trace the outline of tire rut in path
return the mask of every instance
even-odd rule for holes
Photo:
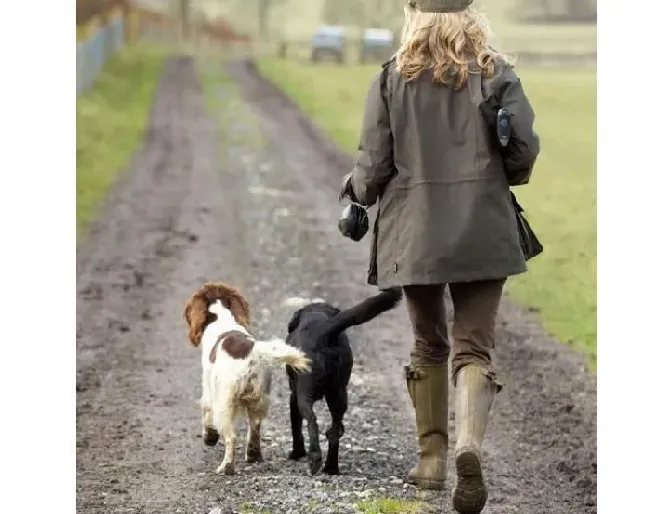
[[[206,196],[202,189],[211,173],[213,124],[205,113],[202,91],[194,73],[192,59],[175,57],[167,62],[151,114],[150,126],[143,149],[134,156],[131,168],[108,196],[102,217],[93,227],[78,253],[77,281],[77,507],[81,513],[119,512],[176,512],[175,505],[194,506],[187,511],[201,512],[207,500],[194,492],[190,500],[179,500],[187,490],[193,491],[201,481],[188,461],[191,448],[195,446],[196,406],[191,402],[195,396],[193,381],[184,388],[185,377],[175,371],[184,366],[191,381],[195,356],[178,350],[185,342],[179,323],[183,300],[177,297],[178,285],[168,279],[200,242],[195,228],[209,209],[199,202]]]

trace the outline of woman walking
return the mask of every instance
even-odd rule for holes
[[[344,179],[342,194],[366,206],[378,204],[368,281],[381,289],[403,286],[414,339],[410,365],[406,367],[406,384],[415,409],[420,459],[408,478],[420,488],[443,489],[447,478],[448,419],[448,364],[451,360],[451,381],[455,387],[456,443],[454,458],[458,480],[452,493],[454,509],[463,514],[480,513],[488,497],[483,475],[481,449],[494,396],[501,388],[491,362],[497,312],[506,278],[527,271],[520,243],[509,187],[528,183],[540,146],[533,128],[534,114],[518,78],[506,58],[488,45],[489,30],[486,18],[471,7],[472,0],[410,0],[405,7],[405,22],[400,49],[372,82],[366,101],[362,133],[355,168]],[[505,151],[498,147],[494,130],[482,112],[488,101],[511,112],[511,139]],[[454,309],[451,348],[449,343],[444,295],[448,286]]]

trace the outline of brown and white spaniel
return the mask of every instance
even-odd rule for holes
[[[247,414],[249,424],[247,437],[246,462],[261,462],[261,423],[268,413],[271,382],[271,366],[290,366],[300,371],[310,371],[310,362],[303,352],[286,344],[282,339],[276,338],[266,341],[255,340],[249,333],[250,313],[249,304],[239,291],[225,283],[206,283],[186,301],[184,316],[188,326],[189,340],[194,347],[202,346],[202,396],[200,401],[203,417],[203,440],[206,445],[215,446],[221,435],[225,448],[224,458],[217,470],[221,474],[234,474],[235,448],[235,419],[240,414]]]

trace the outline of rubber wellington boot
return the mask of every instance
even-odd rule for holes
[[[416,366],[412,365],[405,368],[408,391],[415,409],[419,448],[419,462],[408,474],[407,481],[422,489],[444,489],[447,473],[448,425],[448,370],[447,365],[437,366]]]
[[[477,366],[469,365],[461,369],[457,375],[455,401],[455,419],[456,437],[455,460],[457,475],[457,483],[452,493],[453,508],[461,514],[479,514],[487,502],[488,494],[482,471],[482,462],[481,451],[489,415],[498,386],[487,376],[485,370]]]

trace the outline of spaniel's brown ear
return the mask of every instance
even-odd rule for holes
[[[188,325],[188,334],[190,342],[193,346],[198,347],[200,344],[202,334],[208,319],[208,305],[203,295],[198,294],[194,294],[186,303],[184,310],[184,315],[186,322]]]
[[[240,292],[232,288],[230,288],[228,296],[225,300],[226,306],[231,312],[236,321],[243,326],[248,329],[250,324],[250,308],[248,302]]]

